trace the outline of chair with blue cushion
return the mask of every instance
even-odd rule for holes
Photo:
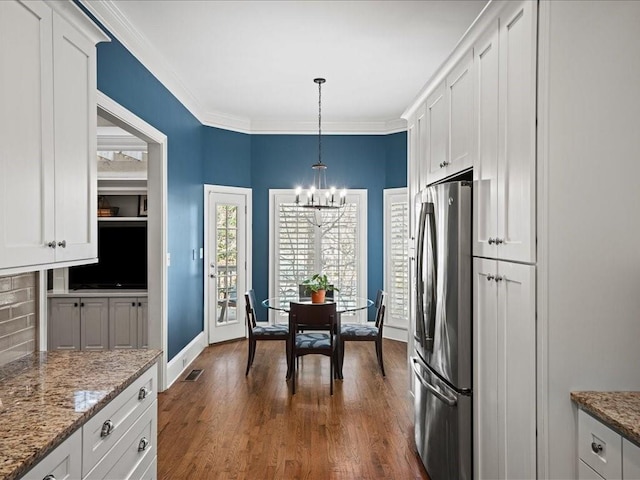
[[[376,355],[382,375],[385,376],[382,351],[382,336],[385,311],[386,307],[384,304],[386,293],[382,290],[378,290],[375,304],[376,310],[376,315],[375,322],[357,323],[346,323],[341,325],[340,336],[340,376],[341,376],[344,357],[345,342],[350,341],[370,341],[375,342]]]
[[[319,304],[304,304],[291,302],[289,316],[289,329],[292,338],[289,364],[292,382],[292,393],[296,394],[296,359],[301,356],[312,354],[318,354],[330,356],[330,392],[333,396],[333,382],[335,371],[335,360],[337,342],[336,338],[338,321],[336,306],[334,302]],[[303,330],[314,330],[311,332],[303,332]]]
[[[265,321],[263,325],[259,325],[256,319],[255,310],[256,302],[254,290],[252,289],[245,293],[245,298],[247,325],[249,334],[248,353],[246,372],[247,376],[254,360],[257,340],[284,340],[286,345],[286,354],[287,362],[289,359],[289,330],[288,325],[268,325]]]

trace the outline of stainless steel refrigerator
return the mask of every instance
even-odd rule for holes
[[[416,196],[417,223],[414,290],[415,314],[413,321],[414,347],[411,357],[414,379],[415,423],[415,436],[416,446],[431,480],[472,480],[472,251],[471,182],[452,182],[428,187]]]

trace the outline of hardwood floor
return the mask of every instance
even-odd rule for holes
[[[343,381],[335,381],[333,398],[329,393],[329,357],[314,355],[301,359],[296,396],[290,395],[290,384],[285,381],[286,365],[283,342],[258,342],[254,365],[245,378],[247,342],[243,341],[209,347],[192,363],[191,368],[205,370],[196,382],[176,381],[172,387],[159,395],[158,448],[158,479],[165,479],[429,479],[414,448],[412,419],[413,409],[408,393],[408,376],[406,360],[406,344],[384,339],[385,378],[381,377],[372,344],[368,342],[349,342],[346,347]]]

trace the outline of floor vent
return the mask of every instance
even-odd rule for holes
[[[185,377],[184,381],[195,381],[199,378],[203,371],[202,369],[194,369]]]

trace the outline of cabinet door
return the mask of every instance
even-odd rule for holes
[[[474,104],[473,79],[472,75],[473,69],[473,53],[471,50],[461,59],[446,77],[446,81],[449,112],[449,133],[448,156],[446,171],[447,177],[473,166],[473,120]]]
[[[499,100],[501,141],[499,150],[498,227],[498,238],[502,243],[497,250],[500,259],[519,261],[531,263],[535,262],[535,196],[536,174],[535,152],[536,84],[536,3],[528,1],[510,4],[500,18],[500,96]]]
[[[96,65],[94,44],[55,13],[53,21],[55,100],[55,237],[57,242],[56,261],[67,261],[93,258],[97,257],[97,163],[95,159],[96,151]]]
[[[80,298],[50,298],[49,303],[48,326],[48,350],[79,350],[81,345],[80,338],[81,334],[80,323]]]
[[[492,258],[497,258],[497,247],[495,240],[497,236],[498,188],[498,96],[499,60],[498,23],[497,19],[487,32],[474,47],[475,59],[474,63],[475,75],[476,103],[475,114],[477,158],[473,169],[474,181],[473,189],[474,201],[474,213],[473,217],[474,231],[473,255]]]
[[[138,314],[137,318],[138,332],[138,348],[148,348],[148,298],[142,297],[138,299]]]
[[[473,300],[474,362],[473,402],[474,406],[474,464],[475,478],[484,479],[499,479],[498,457],[498,325],[497,284],[494,280],[496,275],[497,261],[475,258],[473,266],[474,275],[473,288]]]
[[[427,158],[427,113],[426,104],[422,104],[418,109],[416,113],[416,117],[415,130],[416,134],[415,141],[415,158],[417,177],[417,186],[416,193],[421,189],[425,188],[428,183],[429,176]]]
[[[83,298],[80,303],[81,307],[81,348],[84,350],[105,350],[109,348],[108,335],[108,312],[109,304],[107,298]]]
[[[133,349],[138,347],[138,305],[137,298],[109,298],[109,346],[113,349]]]
[[[499,478],[518,479],[527,479],[536,478],[536,361],[535,294],[535,267],[504,262],[496,262],[498,266],[497,276],[498,292],[498,410]]]
[[[441,179],[446,175],[446,171],[448,135],[448,109],[446,95],[446,86],[444,81],[427,97],[426,104],[426,133],[425,137],[426,145],[426,153],[427,183],[429,184]]]
[[[627,438],[622,438],[622,471],[624,479],[640,479],[640,448],[626,439]]]
[[[49,263],[55,260],[55,249],[46,245],[54,240],[54,196],[52,179],[54,174],[52,49],[51,51],[52,15],[51,9],[43,2],[1,1],[0,6],[0,258],[0,268]]]

